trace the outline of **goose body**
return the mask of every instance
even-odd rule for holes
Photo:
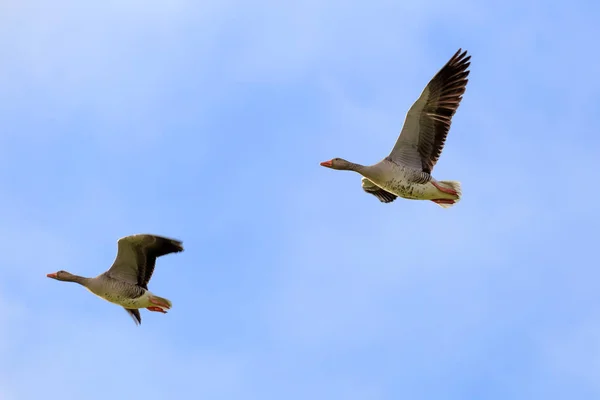
[[[118,240],[118,252],[112,266],[105,272],[93,278],[81,277],[62,270],[46,276],[53,279],[78,283],[97,296],[107,301],[124,307],[137,324],[141,323],[140,308],[146,308],[151,311],[164,313],[173,306],[169,300],[155,295],[148,290],[148,282],[152,276],[157,258],[167,254],[183,251],[182,242],[177,240],[155,235],[145,234],[126,236]]]
[[[355,171],[362,175],[362,187],[364,191],[377,197],[381,202],[388,203],[399,197],[416,200],[430,200],[445,208],[451,207],[461,199],[462,194],[460,181],[437,181],[431,173],[441,154],[451,123],[451,119],[458,107],[466,88],[470,57],[460,49],[454,55],[430,81],[417,100],[408,111],[403,128],[391,153],[379,163],[368,166],[353,163],[340,158],[336,158],[321,163],[322,166],[334,169]]]
[[[150,299],[154,295],[150,291],[135,285],[112,278],[105,275],[101,275],[96,279],[92,279],[89,285],[84,287],[89,291],[95,295],[111,303],[130,309],[134,309],[145,308],[151,306]]]
[[[453,199],[457,197],[452,194],[441,192],[434,184],[435,180],[432,178],[426,182],[422,183],[415,182],[418,178],[415,174],[414,170],[403,165],[398,165],[390,160],[384,159],[373,167],[363,173],[362,184],[363,190],[368,192],[372,190],[377,192],[383,190],[398,197],[415,200]]]

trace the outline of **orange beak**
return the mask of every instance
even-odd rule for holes
[[[325,161],[320,163],[320,165],[326,167],[331,168],[332,166],[332,162],[330,159],[329,161]]]
[[[47,277],[52,278],[56,278],[57,276],[57,274],[55,273],[54,273],[47,274]]]

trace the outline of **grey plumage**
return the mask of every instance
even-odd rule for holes
[[[183,251],[182,242],[177,240],[150,234],[139,234],[129,236],[119,239],[118,244],[118,252],[113,264],[109,270],[105,272],[107,276],[136,285],[147,290],[147,285],[153,274],[157,257],[172,253]]]
[[[456,113],[467,86],[471,56],[466,56],[467,52],[459,49],[430,81],[414,104],[410,108],[405,118],[405,122],[396,143],[389,156],[392,162],[405,165],[427,174],[431,173],[441,154],[450,128],[452,116]]]
[[[450,127],[452,118],[459,106],[466,88],[471,56],[459,49],[429,82],[407,113],[402,129],[390,154],[378,163],[371,165],[363,165],[336,158],[321,163],[322,166],[334,169],[355,171],[363,176],[362,183],[363,191],[376,197],[382,202],[387,203],[393,202],[397,197],[419,200],[430,200],[447,209],[459,201],[462,195],[461,183],[457,181],[437,181],[431,174],[442,152]]]
[[[376,185],[368,179],[363,177],[361,181],[362,183],[362,189],[366,192],[373,195],[378,198],[381,202],[385,203],[389,203],[394,201],[398,197],[393,194],[388,192]]]
[[[177,240],[150,234],[140,234],[124,237],[118,240],[118,251],[112,266],[105,272],[94,278],[86,278],[71,274],[65,271],[59,271],[53,274],[48,274],[48,277],[59,280],[79,283],[95,294],[110,302],[121,305],[138,325],[141,323],[141,315],[138,309],[152,307],[152,311],[159,311],[170,308],[171,302],[164,298],[153,295],[148,289],[148,284],[153,274],[157,258],[167,254],[183,251],[182,242]]]

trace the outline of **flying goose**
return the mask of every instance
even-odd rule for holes
[[[348,170],[357,172],[362,175],[362,187],[364,191],[375,196],[383,203],[393,202],[397,197],[420,200],[430,200],[444,208],[449,208],[461,199],[461,183],[456,181],[438,181],[433,178],[431,173],[441,154],[451,123],[451,119],[458,107],[466,88],[471,56],[459,49],[431,80],[407,113],[403,127],[395,145],[390,154],[377,164],[366,166],[354,163],[338,158],[320,163],[321,166],[339,170]]]
[[[105,272],[93,278],[81,277],[62,270],[55,273],[47,274],[47,277],[62,281],[75,282],[82,285],[94,294],[110,302],[124,307],[137,325],[141,324],[140,308],[145,308],[151,311],[164,313],[173,305],[168,299],[157,296],[148,290],[148,283],[152,276],[157,258],[164,255],[183,251],[182,242],[177,240],[149,234],[137,234],[118,239],[118,252],[112,266]]]

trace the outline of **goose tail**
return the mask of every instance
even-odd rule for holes
[[[169,300],[165,298],[154,295],[153,294],[151,299],[152,305],[161,307],[164,310],[169,310],[172,306],[172,302]]]
[[[455,205],[461,200],[462,196],[461,183],[457,181],[438,181],[437,183],[445,188],[456,192],[453,199],[431,200],[443,208],[449,208]]]

